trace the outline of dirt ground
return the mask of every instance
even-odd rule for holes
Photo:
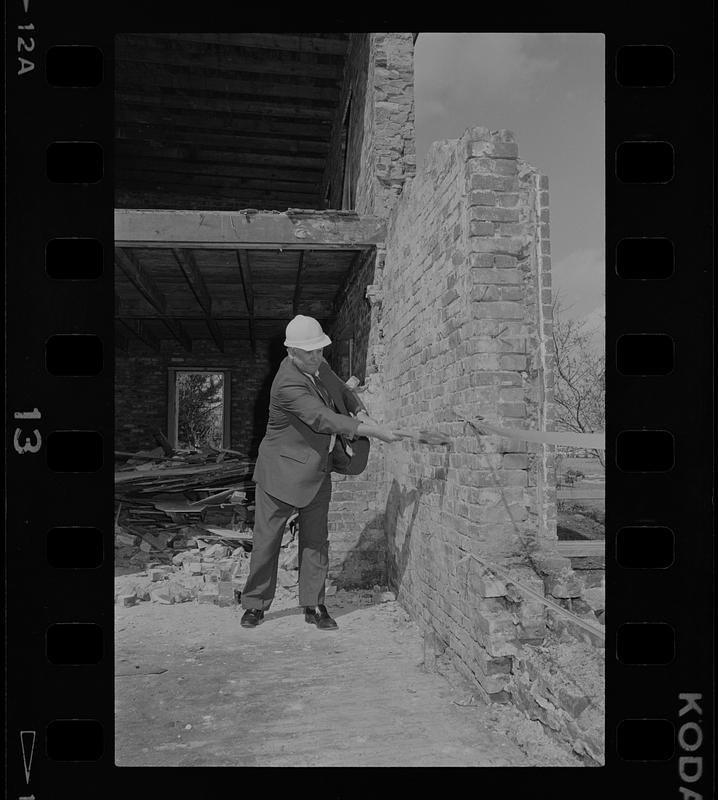
[[[418,629],[396,601],[380,602],[377,592],[339,592],[326,601],[340,628],[323,632],[305,623],[292,590],[282,590],[261,626],[250,631],[239,627],[241,609],[190,602],[172,605],[146,602],[127,608],[116,605],[115,680],[116,724],[115,761],[118,766],[479,766],[581,765],[574,756],[546,737],[539,722],[531,722],[511,706],[484,704],[444,658],[437,660],[435,673],[423,668],[423,642]]]

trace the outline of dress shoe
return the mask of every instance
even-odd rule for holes
[[[316,610],[312,607],[305,607],[305,621],[309,623],[315,624],[317,628],[327,630],[336,629],[338,626],[336,622],[329,614],[325,605],[319,605]]]
[[[248,628],[252,628],[257,626],[263,622],[264,615],[264,611],[259,609],[247,609],[243,615],[240,623],[242,627]]]

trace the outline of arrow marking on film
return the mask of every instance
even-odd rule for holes
[[[21,731],[20,734],[23,759],[25,772],[26,781],[29,785],[30,774],[36,737],[36,731]]]

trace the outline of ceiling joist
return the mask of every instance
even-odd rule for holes
[[[173,253],[191,289],[204,313],[206,324],[215,343],[220,352],[224,353],[224,339],[218,323],[212,318],[212,299],[192,253],[191,250],[173,249]]]

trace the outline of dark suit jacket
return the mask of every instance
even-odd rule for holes
[[[301,508],[312,500],[331,468],[329,460],[329,446],[332,434],[342,435],[350,439],[355,437],[359,423],[357,419],[330,409],[309,377],[285,357],[280,366],[271,386],[269,415],[266,433],[260,445],[253,480],[267,493],[287,503]],[[332,384],[334,395],[340,387],[342,403],[337,405],[352,413],[365,409],[356,396],[329,367],[325,360],[319,368],[320,379],[327,385]]]

